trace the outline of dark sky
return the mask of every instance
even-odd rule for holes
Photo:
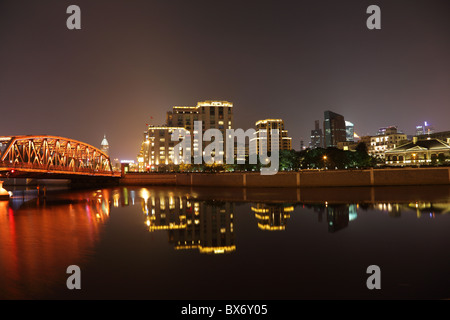
[[[37,134],[59,135],[83,141],[98,147],[105,133],[111,146],[111,156],[136,160],[146,123],[164,124],[166,112],[176,105],[196,105],[198,100],[223,99],[234,103],[235,128],[251,128],[257,120],[268,118],[282,118],[293,139],[293,147],[298,150],[301,137],[307,145],[314,120],[323,120],[323,112],[328,109],[344,115],[346,119],[354,123],[357,134],[375,134],[379,126],[396,125],[408,134],[413,134],[415,125],[427,120],[439,131],[450,130],[450,1],[446,0],[381,0],[234,1],[163,0],[159,1],[43,0],[36,1],[0,0],[0,135]],[[381,7],[382,30],[368,30],[366,26],[366,8],[373,3]],[[66,29],[66,8],[72,4],[80,5],[82,30]]]

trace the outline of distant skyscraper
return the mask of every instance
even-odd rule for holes
[[[423,135],[428,135],[434,133],[434,128],[429,125],[427,121],[425,121],[423,125],[420,125],[416,126],[416,136]]]
[[[106,135],[104,135],[104,137],[101,143],[101,151],[102,151],[107,155],[109,156],[109,144],[106,138]]]
[[[323,147],[323,135],[322,131],[319,126],[319,120],[316,120],[315,123],[315,129],[313,130],[311,130],[311,137],[310,148],[316,149],[314,148],[319,148]]]
[[[346,141],[350,142],[354,142],[354,124],[348,121],[345,121],[346,131]]]
[[[347,140],[345,120],[344,121],[344,116],[338,114],[330,111],[324,111],[324,126],[325,146],[326,148],[331,147],[337,147],[338,142],[344,142]]]

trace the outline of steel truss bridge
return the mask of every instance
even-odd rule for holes
[[[86,178],[90,177],[119,178],[120,174],[113,171],[110,159],[106,154],[97,148],[85,143],[75,140],[62,137],[45,135],[25,135],[23,136],[0,136],[0,176],[10,178],[62,179]]]

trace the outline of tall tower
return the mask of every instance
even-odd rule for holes
[[[346,128],[345,121],[343,116],[333,112],[329,111],[324,111],[324,126],[325,146],[326,148],[331,147],[337,147],[338,142],[345,142],[347,139],[346,132]]]
[[[319,126],[319,120],[316,120],[315,123],[315,129],[313,130],[311,130],[311,137],[310,148],[322,148],[323,146],[323,135],[322,131]]]
[[[109,144],[106,138],[106,135],[104,135],[104,137],[101,143],[101,151],[102,151],[107,155],[109,156]]]
[[[345,120],[346,132],[346,140],[350,142],[354,142],[354,124],[352,122],[346,121]]]

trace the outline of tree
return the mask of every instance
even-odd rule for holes
[[[280,150],[279,153],[279,169],[280,171],[291,170],[297,170],[300,166],[300,162],[298,153],[294,150]]]

